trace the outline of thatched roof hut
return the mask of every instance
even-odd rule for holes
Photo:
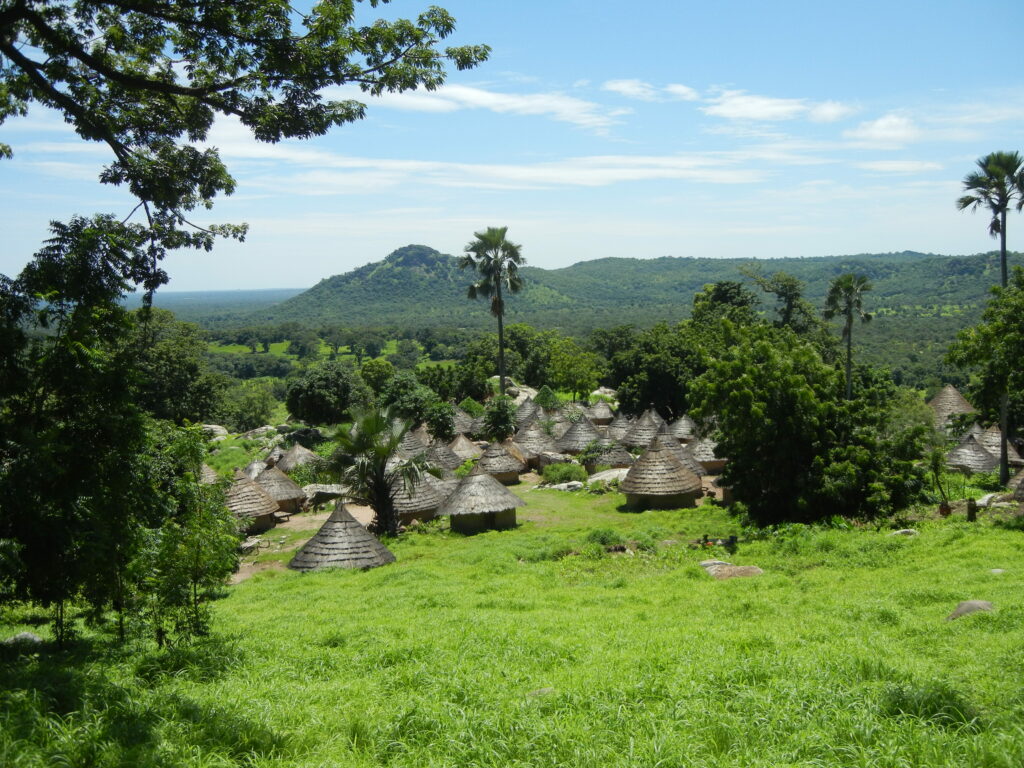
[[[727,459],[716,454],[717,442],[706,436],[688,444],[687,447],[694,458],[704,467],[706,474],[715,475],[720,473],[723,469]]]
[[[631,466],[634,462],[633,456],[618,442],[609,438],[601,439],[602,451],[593,461],[588,463],[588,471],[592,466],[605,465],[611,468],[626,468]]]
[[[512,437],[509,437],[502,441],[501,442],[502,447],[514,458],[525,465],[527,462],[525,453]]]
[[[200,474],[199,479],[200,483],[210,485],[217,484],[220,480],[218,473],[211,467],[203,462],[200,468]]]
[[[619,442],[632,449],[642,449],[647,447],[654,438],[664,421],[653,408],[648,408],[634,424]]]
[[[615,415],[607,402],[601,400],[586,410],[586,414],[593,424],[598,425],[603,425],[610,424],[613,420]]]
[[[276,466],[264,470],[255,480],[277,504],[281,511],[288,514],[298,513],[307,498],[301,488]]]
[[[276,525],[276,514],[279,508],[277,504],[260,485],[241,472],[237,472],[234,481],[225,494],[225,504],[238,520],[244,531],[248,534],[258,533],[268,530]]]
[[[444,500],[444,495],[433,481],[432,476],[424,474],[408,488],[402,480],[396,480],[392,487],[394,491],[394,507],[402,524],[407,524],[414,519],[426,521],[433,518],[437,510]]]
[[[688,415],[683,414],[669,425],[670,432],[675,438],[681,442],[690,442],[696,438],[697,430],[697,425]]]
[[[299,466],[318,463],[323,461],[322,457],[298,443],[290,447],[277,462],[275,466],[283,472],[288,473],[292,471]]]
[[[264,463],[266,467],[272,467],[277,465],[277,464],[285,454],[285,449],[279,445],[275,445],[268,453],[264,459]]]
[[[515,422],[517,425],[522,424],[533,418],[540,410],[540,406],[535,403],[531,397],[526,397],[517,408],[515,414]]]
[[[438,516],[449,516],[452,531],[469,534],[490,528],[507,528],[514,527],[516,523],[516,508],[525,505],[524,501],[501,484],[490,475],[477,468],[463,479],[437,512]]]
[[[428,463],[439,468],[450,472],[461,466],[464,460],[460,457],[445,443],[436,439],[428,447],[426,453],[426,459]]]
[[[331,568],[368,569],[394,562],[395,556],[359,523],[350,514],[343,503],[338,502],[334,511],[315,535],[300,548],[287,566],[298,571],[313,571]]]
[[[928,403],[934,413],[934,421],[936,429],[946,429],[950,420],[956,415],[974,413],[974,408],[953,385],[947,383]]]
[[[691,448],[688,444],[682,444],[671,434],[669,425],[663,425],[651,445],[658,443],[672,452],[688,470],[689,470],[699,477],[709,474],[703,465],[693,454]]]
[[[949,468],[964,470],[974,473],[989,472],[999,466],[999,458],[988,452],[973,435],[968,435],[959,445],[948,453],[946,457],[946,464]]]
[[[632,427],[635,421],[623,413],[619,413],[607,427],[607,436],[621,442],[622,440]]]
[[[476,468],[490,475],[503,484],[507,485],[519,483],[519,474],[525,472],[527,468],[525,464],[511,455],[502,443],[495,442],[488,445],[477,462]]]
[[[543,430],[537,422],[533,421],[514,436],[513,440],[519,448],[529,467],[537,468],[538,456],[543,453],[556,451],[555,441]]]
[[[459,434],[449,443],[449,447],[463,462],[470,459],[475,459],[482,455],[483,450],[463,434]]]
[[[1001,454],[1001,440],[1002,434],[999,426],[994,424],[980,434],[977,438],[978,442],[990,453],[998,459]],[[1013,445],[1008,440],[1007,444],[1008,464],[1019,465],[1024,464],[1020,455]]]
[[[410,458],[425,453],[427,449],[427,445],[413,430],[407,430],[403,436],[398,448],[397,453],[401,458]]]
[[[601,440],[601,436],[587,417],[583,415],[579,421],[571,425],[567,431],[555,442],[558,452],[574,455],[583,451],[590,443]]]
[[[698,476],[686,468],[664,440],[656,438],[633,465],[620,485],[620,489],[626,496],[626,505],[634,509],[661,508],[667,509],[696,506],[696,500],[701,494],[701,480]]]
[[[454,413],[454,429],[456,433],[467,434],[472,434],[474,427],[474,418],[457,406],[455,406]]]

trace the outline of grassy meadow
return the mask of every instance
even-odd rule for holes
[[[988,516],[972,526],[959,517],[917,522],[918,537],[889,536],[890,530],[793,527],[741,543],[737,553],[689,548],[698,537],[742,532],[717,506],[683,511],[621,512],[621,495],[570,494],[521,487],[518,529],[464,537],[448,533],[445,522],[431,523],[389,543],[399,562],[373,571],[305,574],[268,569],[227,590],[215,606],[214,637],[165,653],[139,642],[119,649],[101,629],[89,630],[71,651],[4,652],[0,669],[0,765],[9,766],[637,766],[1017,766],[1024,764],[1024,537],[1024,533]],[[697,563],[710,556],[765,569],[760,577],[716,582]],[[26,629],[45,634],[45,617],[23,609],[3,615],[3,636]],[[947,622],[944,617],[963,599],[991,600],[997,609]],[[291,552],[266,552],[259,558],[286,562]],[[606,552],[606,545],[624,542],[629,552]]]

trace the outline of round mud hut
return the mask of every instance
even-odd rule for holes
[[[602,437],[594,426],[586,416],[582,416],[579,421],[571,425],[569,429],[556,441],[557,452],[573,455],[581,453],[587,446],[596,441],[600,441]]]
[[[664,421],[653,408],[648,408],[631,427],[620,442],[628,448],[633,449],[645,449],[658,432]]]
[[[526,464],[513,456],[502,443],[495,442],[488,445],[477,462],[476,468],[490,475],[505,486],[518,483],[520,474],[526,471]]]
[[[255,480],[277,504],[281,512],[288,514],[294,514],[300,512],[306,497],[302,489],[276,466],[264,470]]]
[[[688,415],[684,414],[669,425],[670,432],[678,441],[687,443],[692,441],[696,438],[697,428],[696,423]]]
[[[326,520],[317,533],[298,550],[287,567],[300,571],[314,571],[332,568],[368,569],[394,562],[396,557],[359,523],[351,515],[343,503],[338,502],[330,517]]]
[[[1001,454],[1001,443],[1002,433],[998,425],[994,424],[980,433],[976,440],[990,453],[998,459]],[[1007,445],[1008,463],[1012,465],[1019,465],[1024,464],[1020,455],[1012,443],[1008,441]]]
[[[525,459],[528,466],[535,469],[539,467],[539,456],[544,453],[552,453],[557,451],[554,440],[534,421],[529,424],[512,438]]]
[[[974,408],[953,385],[947,384],[927,403],[933,410],[935,428],[942,430],[947,429],[951,420],[955,416],[962,414],[975,413]]]
[[[995,456],[985,449],[973,435],[969,434],[959,445],[948,453],[946,457],[946,464],[949,468],[975,473],[989,472],[999,466],[999,457]]]
[[[671,451],[682,464],[689,470],[699,477],[708,474],[702,463],[695,458],[689,446],[681,443],[670,434],[668,425],[664,425],[650,445],[656,444]]]
[[[609,425],[613,420],[615,415],[607,402],[601,400],[586,410],[587,415],[591,422],[596,425]]]
[[[296,443],[285,452],[277,462],[275,466],[285,473],[289,473],[298,467],[303,465],[319,463],[324,460],[319,455],[298,443]]]
[[[717,443],[709,438],[705,437],[690,443],[686,446],[695,459],[704,467],[705,474],[716,475],[721,473],[726,463],[726,459],[716,455]]]
[[[671,509],[695,506],[702,489],[700,478],[684,466],[671,449],[665,446],[661,440],[655,440],[635,462],[620,485],[620,491],[626,495],[626,505],[632,509],[641,510],[650,508]]]
[[[441,469],[447,472],[451,472],[461,466],[464,460],[454,453],[450,447],[445,442],[438,440],[434,440],[428,447],[426,453],[426,459],[428,463]]]
[[[465,434],[471,434],[475,423],[473,417],[457,406],[455,406],[454,415],[454,421],[453,425],[456,433]]]
[[[404,526],[415,520],[426,521],[432,519],[444,500],[444,495],[429,475],[423,474],[409,487],[400,479],[396,479],[392,486],[394,493],[393,503],[395,511]]]
[[[607,436],[621,442],[635,422],[625,414],[619,413],[607,427]]]
[[[516,508],[526,503],[502,485],[490,475],[477,468],[462,480],[438,511],[438,516],[449,516],[452,531],[465,534],[471,534],[488,529],[504,529],[516,526]]]
[[[469,439],[463,434],[458,434],[449,444],[449,448],[464,462],[471,459],[476,459],[482,455],[482,449]]]
[[[277,520],[276,515],[279,510],[277,503],[265,491],[261,486],[239,471],[225,495],[225,503],[229,510],[233,513],[246,534],[253,534],[263,532],[275,526]]]

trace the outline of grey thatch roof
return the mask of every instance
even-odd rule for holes
[[[256,482],[266,491],[269,496],[277,502],[296,500],[305,500],[305,494],[299,486],[277,467],[272,467],[265,470],[256,478]]]
[[[992,425],[981,433],[977,438],[978,442],[990,453],[998,459],[1001,454],[1001,438],[1002,434],[998,425]],[[1021,464],[1021,457],[1011,442],[1007,441],[1008,463]]]
[[[609,423],[614,417],[614,413],[606,401],[599,401],[587,409],[587,414],[594,422],[599,421],[605,423]]]
[[[973,422],[967,433],[973,435],[976,439],[980,439],[985,432],[978,422]],[[963,436],[966,437],[966,434]]]
[[[447,444],[441,441],[435,440],[428,447],[426,454],[426,458],[427,462],[442,469],[451,471],[459,467],[465,461],[455,453]]]
[[[621,444],[614,440],[607,438],[601,441],[603,445],[603,450],[593,463],[600,465],[608,465],[612,467],[626,467],[631,466],[634,462],[633,456]]]
[[[601,436],[587,417],[583,416],[580,420],[571,426],[556,442],[558,452],[575,454],[581,452],[592,442],[600,440]]]
[[[469,439],[463,434],[458,434],[449,445],[449,448],[460,458],[464,461],[470,459],[478,458],[482,453],[482,449]]]
[[[706,475],[706,470],[697,458],[693,454],[689,446],[681,444],[678,439],[671,435],[669,426],[664,424],[658,434],[652,442],[652,446],[657,443],[671,451],[685,467],[699,477]]]
[[[680,494],[699,492],[701,488],[701,480],[696,474],[686,468],[672,450],[661,440],[655,439],[633,465],[620,485],[622,493],[646,496],[672,496]]]
[[[707,437],[698,440],[692,443],[687,446],[694,458],[701,462],[708,462],[723,459],[716,454],[717,442]]]
[[[1010,479],[1007,485],[1008,488],[1014,490],[1018,489],[1024,480],[1024,469],[1022,469]]]
[[[322,457],[298,443],[295,443],[278,461],[275,466],[282,471],[287,473],[292,471],[299,466],[307,464],[322,462]]]
[[[410,458],[425,453],[427,449],[427,444],[413,431],[409,429],[403,436],[398,448],[397,454],[403,458]]]
[[[697,425],[688,415],[684,414],[669,425],[669,427],[672,435],[678,440],[692,440],[696,437]]]
[[[614,419],[608,426],[608,436],[621,442],[621,441],[633,426],[634,420],[624,414],[620,413]]]
[[[394,499],[395,510],[400,514],[415,514],[438,509],[444,499],[444,495],[433,481],[431,475],[423,474],[409,489],[399,478],[392,486],[395,492]]]
[[[278,506],[275,500],[258,484],[242,473],[237,473],[234,481],[225,494],[225,503],[229,510],[240,520],[245,521],[269,515],[274,515],[278,510]]]
[[[527,504],[488,474],[478,468],[461,480],[455,489],[437,512],[438,516],[447,516],[494,513],[508,510]]]
[[[556,451],[555,441],[534,421],[527,426],[513,437],[513,441],[517,444],[527,459],[545,452],[552,452]]]
[[[526,465],[509,453],[505,446],[500,443],[495,442],[488,445],[477,462],[477,468],[490,474],[523,473],[526,469]]]
[[[288,567],[299,571],[312,571],[330,568],[366,569],[392,563],[395,559],[394,555],[359,523],[351,515],[340,501],[334,511],[314,536],[301,547],[289,563]]]
[[[527,458],[521,447],[511,437],[501,441],[501,445],[505,450],[505,451],[515,459],[525,465]]]
[[[220,480],[219,476],[215,470],[207,464],[203,463],[200,468],[200,475],[199,479],[202,484],[217,484]]]
[[[462,409],[456,406],[454,416],[454,430],[458,433],[466,434],[472,433],[474,426],[474,419]]]
[[[973,407],[953,385],[947,384],[927,403],[934,410],[935,426],[940,429],[945,428],[948,422],[954,415],[972,413],[976,412]]]
[[[527,397],[518,407],[515,414],[515,420],[516,424],[521,424],[534,417],[541,408],[535,403],[531,397]]]
[[[649,445],[664,422],[654,409],[647,409],[631,427],[620,441],[629,448],[644,448]]]
[[[973,435],[968,435],[959,445],[948,453],[946,457],[947,466],[965,469],[971,472],[987,472],[996,468],[999,464],[999,459],[984,448]]]

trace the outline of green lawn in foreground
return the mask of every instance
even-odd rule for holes
[[[121,655],[117,650],[71,657],[62,670],[51,653],[4,663],[0,683],[0,765],[433,766],[1020,766],[1024,761],[1024,640],[1021,580],[1024,569],[1023,533],[957,519],[919,523],[919,538],[890,537],[887,531],[803,529],[742,545],[736,555],[689,550],[687,539],[736,531],[735,524],[717,509],[626,514],[617,510],[621,497],[519,490],[530,505],[520,510],[519,529],[464,538],[433,524],[390,544],[399,562],[366,573],[266,571],[233,588],[215,606],[217,637],[170,654]],[[716,583],[697,564],[710,555],[766,569],[762,577]],[[587,539],[596,528],[634,540],[655,551],[611,555]],[[944,622],[957,601],[970,598],[992,600],[997,611]]]

